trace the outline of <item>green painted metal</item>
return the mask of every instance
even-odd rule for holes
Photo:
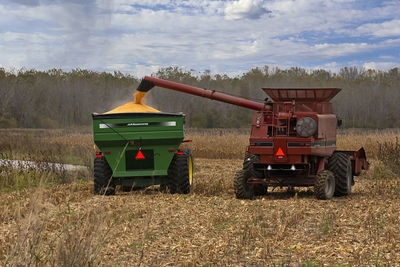
[[[93,135],[95,143],[105,157],[113,172],[114,181],[118,184],[126,186],[134,185],[141,186],[146,186],[164,183],[166,178],[168,168],[176,151],[184,139],[184,114],[156,113],[118,113],[116,114],[93,114]],[[138,161],[135,157],[140,149],[146,158]]]

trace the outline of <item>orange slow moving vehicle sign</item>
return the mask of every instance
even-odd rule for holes
[[[279,147],[279,148],[275,155],[279,157],[279,156],[283,156],[281,157],[285,156],[285,155],[282,149]]]

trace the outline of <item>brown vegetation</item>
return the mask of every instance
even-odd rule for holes
[[[337,74],[322,69],[310,70],[294,67],[287,69],[265,66],[261,68],[255,68],[235,77],[217,74],[212,75],[207,71],[196,77],[191,72],[173,67],[161,69],[152,75],[161,78],[212,90],[216,90],[262,102],[267,95],[259,88],[278,87],[338,87],[343,89],[341,93],[333,99],[335,112],[343,119],[345,127],[358,127],[385,128],[400,127],[400,107],[397,102],[400,97],[400,73],[399,68],[383,71],[366,70],[354,67],[344,67]],[[38,127],[51,128],[89,125],[91,121],[90,113],[94,112],[103,113],[133,100],[133,94],[139,83],[139,79],[119,72],[109,73],[78,69],[67,72],[57,69],[42,71],[23,69],[9,73],[0,67],[0,128],[23,127]],[[157,88],[150,91],[146,100],[149,105],[164,112],[184,112],[187,116],[188,127],[209,128],[232,128],[247,127],[254,112],[243,108],[164,89]]]
[[[382,157],[384,151],[400,154],[396,144],[397,131],[371,131],[366,133],[355,130],[341,133],[338,137],[339,149],[357,149],[363,144],[371,164],[371,170],[358,177],[351,196],[324,201],[316,200],[311,191],[300,189],[292,194],[278,188],[266,195],[251,201],[238,200],[234,198],[232,179],[235,171],[241,168],[243,153],[249,136],[245,133],[223,130],[210,131],[188,131],[195,160],[195,185],[190,195],[172,195],[159,192],[157,187],[129,193],[118,192],[116,196],[109,197],[92,195],[92,183],[82,179],[71,184],[58,184],[67,182],[57,180],[58,185],[48,186],[45,181],[57,173],[45,171],[41,173],[42,180],[35,185],[39,188],[13,188],[14,192],[0,193],[0,263],[14,266],[33,265],[91,266],[101,264],[108,266],[147,266],[151,265],[188,266],[234,265],[281,266],[373,266],[396,265],[400,260],[398,221],[400,214],[400,178]],[[77,154],[83,164],[91,166],[86,158],[93,158],[91,137],[88,133],[48,131],[38,135],[31,131],[19,134],[3,131],[2,136],[10,136],[10,146],[0,139],[1,156],[9,155],[33,159],[49,153],[48,159],[65,151],[63,162],[71,162],[72,155]],[[5,177],[3,168],[0,172],[1,180]],[[24,155],[24,147],[31,153]],[[81,179],[91,174],[81,174]],[[18,145],[23,139],[25,146]]]

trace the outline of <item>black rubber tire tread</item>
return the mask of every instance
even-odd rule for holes
[[[245,157],[243,163],[243,169],[249,170],[253,176],[261,178],[262,176],[263,178],[263,173],[254,169],[254,162],[258,162],[259,160],[259,156],[252,154],[247,153]]]
[[[332,171],[335,177],[335,196],[345,196],[350,194],[351,192],[352,177],[351,162],[350,158],[347,154],[340,152],[336,152],[328,159],[328,170]],[[348,182],[350,182],[350,188],[348,188]],[[347,181],[349,174],[350,181]],[[350,174],[347,173],[350,172]]]
[[[115,187],[114,183],[110,180],[112,176],[112,171],[107,161],[104,157],[96,157],[94,160],[94,194],[101,195],[115,195]]]
[[[252,199],[254,196],[254,188],[248,185],[247,182],[248,178],[251,177],[249,170],[240,170],[236,172],[234,179],[234,189],[236,197],[236,198],[241,199]]]
[[[325,190],[325,186],[327,179],[332,179],[333,183],[333,186],[335,186],[335,181],[334,174],[330,171],[326,170],[322,170],[316,177],[314,187],[314,192],[317,199],[321,199],[324,200],[331,199],[333,196],[333,192],[331,195],[327,195]]]
[[[268,186],[265,184],[255,184],[254,187],[254,194],[257,196],[266,195],[268,192]]]
[[[159,188],[159,191],[163,193],[166,193],[167,191],[167,185],[165,184],[161,184]]]
[[[254,169],[254,162],[258,162],[259,160],[259,156],[253,154],[247,153],[244,159],[243,164],[243,168],[244,170],[248,170],[253,176],[258,178],[262,178],[264,177],[263,173]],[[254,195],[258,196],[267,194],[268,190],[268,186],[265,184],[257,184],[253,185]]]
[[[190,194],[191,186],[189,178],[189,160],[191,156],[191,152],[190,149],[185,149],[184,154],[178,155],[180,154],[175,154],[168,170],[168,174],[169,182],[168,187],[171,194],[179,193],[180,194]],[[192,166],[193,168],[193,161]]]
[[[124,192],[128,192],[132,191],[132,187],[128,186],[121,186],[121,188],[120,189]]]

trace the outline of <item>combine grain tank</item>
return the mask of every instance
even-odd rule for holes
[[[253,116],[251,134],[244,161],[242,170],[238,171],[234,179],[234,189],[237,198],[247,199],[257,195],[266,194],[269,186],[276,187],[303,187],[313,186],[315,194],[318,199],[329,199],[334,196],[344,196],[349,195],[354,184],[353,176],[359,175],[363,169],[368,169],[364,148],[361,148],[357,151],[340,151],[336,149],[336,130],[338,123],[336,115],[332,113],[332,105],[329,101],[341,90],[337,88],[263,88],[264,92],[273,100],[261,103],[213,91],[146,76],[139,87],[139,91],[146,92],[155,86],[161,87],[195,95],[255,110],[258,112]]]

